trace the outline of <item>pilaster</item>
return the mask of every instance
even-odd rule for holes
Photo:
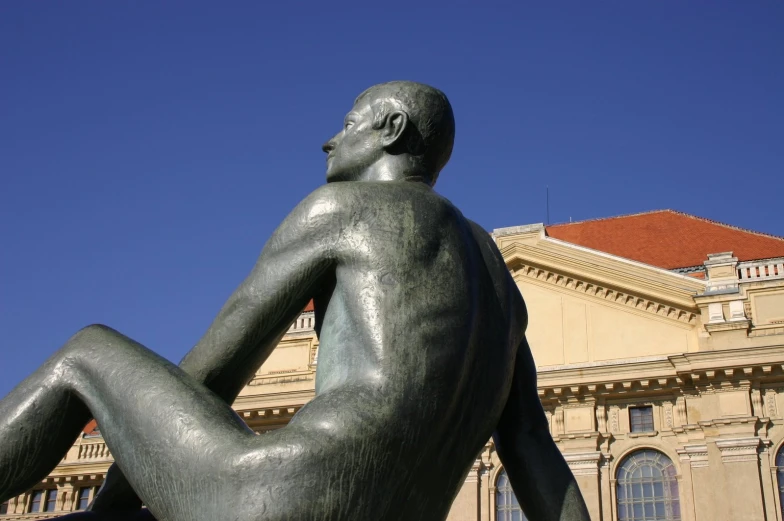
[[[766,520],[766,514],[763,502],[763,492],[761,488],[761,480],[759,458],[760,438],[755,436],[731,438],[719,438],[714,442],[720,451],[722,464],[726,467],[724,471],[727,483],[725,499],[730,511],[731,519],[741,521]]]

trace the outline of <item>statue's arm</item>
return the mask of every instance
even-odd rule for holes
[[[276,230],[263,249],[253,270],[229,298],[203,337],[179,364],[183,370],[204,384],[228,403],[232,402],[273,350],[294,319],[317,290],[334,263],[333,255],[334,247],[341,231],[341,206],[337,188],[327,185],[316,190],[296,207]],[[142,503],[114,463],[108,472],[103,486],[88,510],[100,512],[140,509]]]
[[[316,190],[296,207],[276,230],[263,249],[253,270],[229,298],[203,337],[179,364],[181,368],[204,384],[228,403],[232,402],[273,350],[294,319],[303,309],[333,267],[333,249],[340,232],[339,201],[332,186],[327,185]]]
[[[549,426],[537,393],[536,368],[527,341],[524,337],[517,351],[512,387],[504,410],[493,437],[496,449],[516,495],[528,519],[547,521],[590,521],[585,504],[573,475],[550,434]]]

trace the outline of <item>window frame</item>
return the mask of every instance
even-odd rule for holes
[[[37,513],[41,511],[45,489],[38,489],[31,492],[27,507],[27,513]],[[34,508],[34,505],[37,505],[37,508]]]
[[[780,518],[784,518],[784,442],[778,448],[774,455],[774,466],[776,470],[777,490],[780,510],[779,513]]]
[[[518,501],[511,486],[511,482],[508,477],[508,475],[502,466],[495,476],[495,499],[493,507],[494,521],[505,521],[511,517],[518,509],[521,516],[521,521],[527,521],[527,518]],[[500,505],[505,509],[499,512],[499,498],[508,493],[512,495],[508,504]],[[500,484],[503,479],[507,480],[505,484]],[[514,508],[516,504],[517,509]]]
[[[58,489],[46,489],[44,495],[44,500],[42,503],[42,508],[41,512],[55,512],[57,509]],[[50,510],[50,506],[52,507]]]
[[[91,499],[93,486],[92,485],[88,486],[83,486],[78,489],[76,496],[76,511],[82,511],[86,510],[90,503]],[[82,493],[86,491],[86,497],[82,498]],[[84,507],[81,506],[83,498],[85,501]]]
[[[634,405],[628,407],[629,415],[629,432],[633,434],[638,434],[656,432],[655,418],[654,411],[654,406],[651,404],[646,404],[642,405]],[[641,414],[639,425],[640,425],[640,430],[635,430],[635,421],[633,411],[639,411]],[[646,421],[649,418],[644,417],[643,411],[647,412],[650,416],[649,417],[650,422]],[[650,429],[647,428],[649,422]]]
[[[614,497],[615,519],[619,521],[643,521],[647,519],[663,519],[655,513],[657,504],[661,503],[668,521],[684,521],[680,488],[680,475],[673,459],[667,454],[655,447],[637,447],[622,456],[614,470]],[[641,518],[634,511],[629,517],[629,508],[636,504],[642,505]],[[642,468],[657,469],[661,479],[657,480],[652,470],[646,471]],[[646,505],[651,505],[655,512],[649,515],[646,511]],[[656,494],[656,484],[660,485],[661,495]],[[634,475],[639,469],[639,476]],[[650,495],[645,492],[650,491]]]

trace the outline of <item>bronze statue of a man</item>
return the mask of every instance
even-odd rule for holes
[[[588,516],[576,482],[552,439],[537,395],[535,367],[525,337],[527,318],[524,302],[489,234],[431,189],[451,154],[455,130],[452,109],[442,91],[414,82],[392,82],[372,87],[358,97],[341,130],[322,147],[327,154],[327,182],[299,204],[271,236],[249,276],[232,295],[207,332],[177,367],[133,340],[105,326],[93,325],[78,332],[51,358],[0,402],[0,502],[33,487],[57,465],[84,425],[94,416],[117,463],[91,512],[69,515],[65,519],[189,521],[250,520],[443,521],[476,456],[491,435],[523,510],[531,520],[588,520]],[[229,406],[274,348],[290,324],[312,297],[320,346],[315,398],[301,409],[286,427],[257,437]],[[138,510],[137,494],[149,510]]]

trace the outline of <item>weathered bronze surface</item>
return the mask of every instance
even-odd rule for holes
[[[536,371],[525,337],[527,318],[524,302],[489,234],[431,188],[453,151],[454,121],[450,104],[441,91],[413,82],[392,82],[372,87],[358,97],[341,130],[322,147],[327,154],[327,182],[302,201],[271,236],[251,273],[230,298],[206,333],[178,367],[122,334],[102,325],[88,326],[77,333],[42,366],[0,402],[0,502],[35,485],[56,466],[90,418],[95,417],[116,462],[90,511],[68,515],[67,520],[163,521],[272,520],[408,521],[444,519],[478,452],[491,436],[521,504],[530,520],[583,520],[589,518],[573,476],[551,437],[536,391]],[[315,301],[316,329],[320,342],[315,398],[300,410],[286,427],[257,437],[228,406],[265,360],[310,298]]]

